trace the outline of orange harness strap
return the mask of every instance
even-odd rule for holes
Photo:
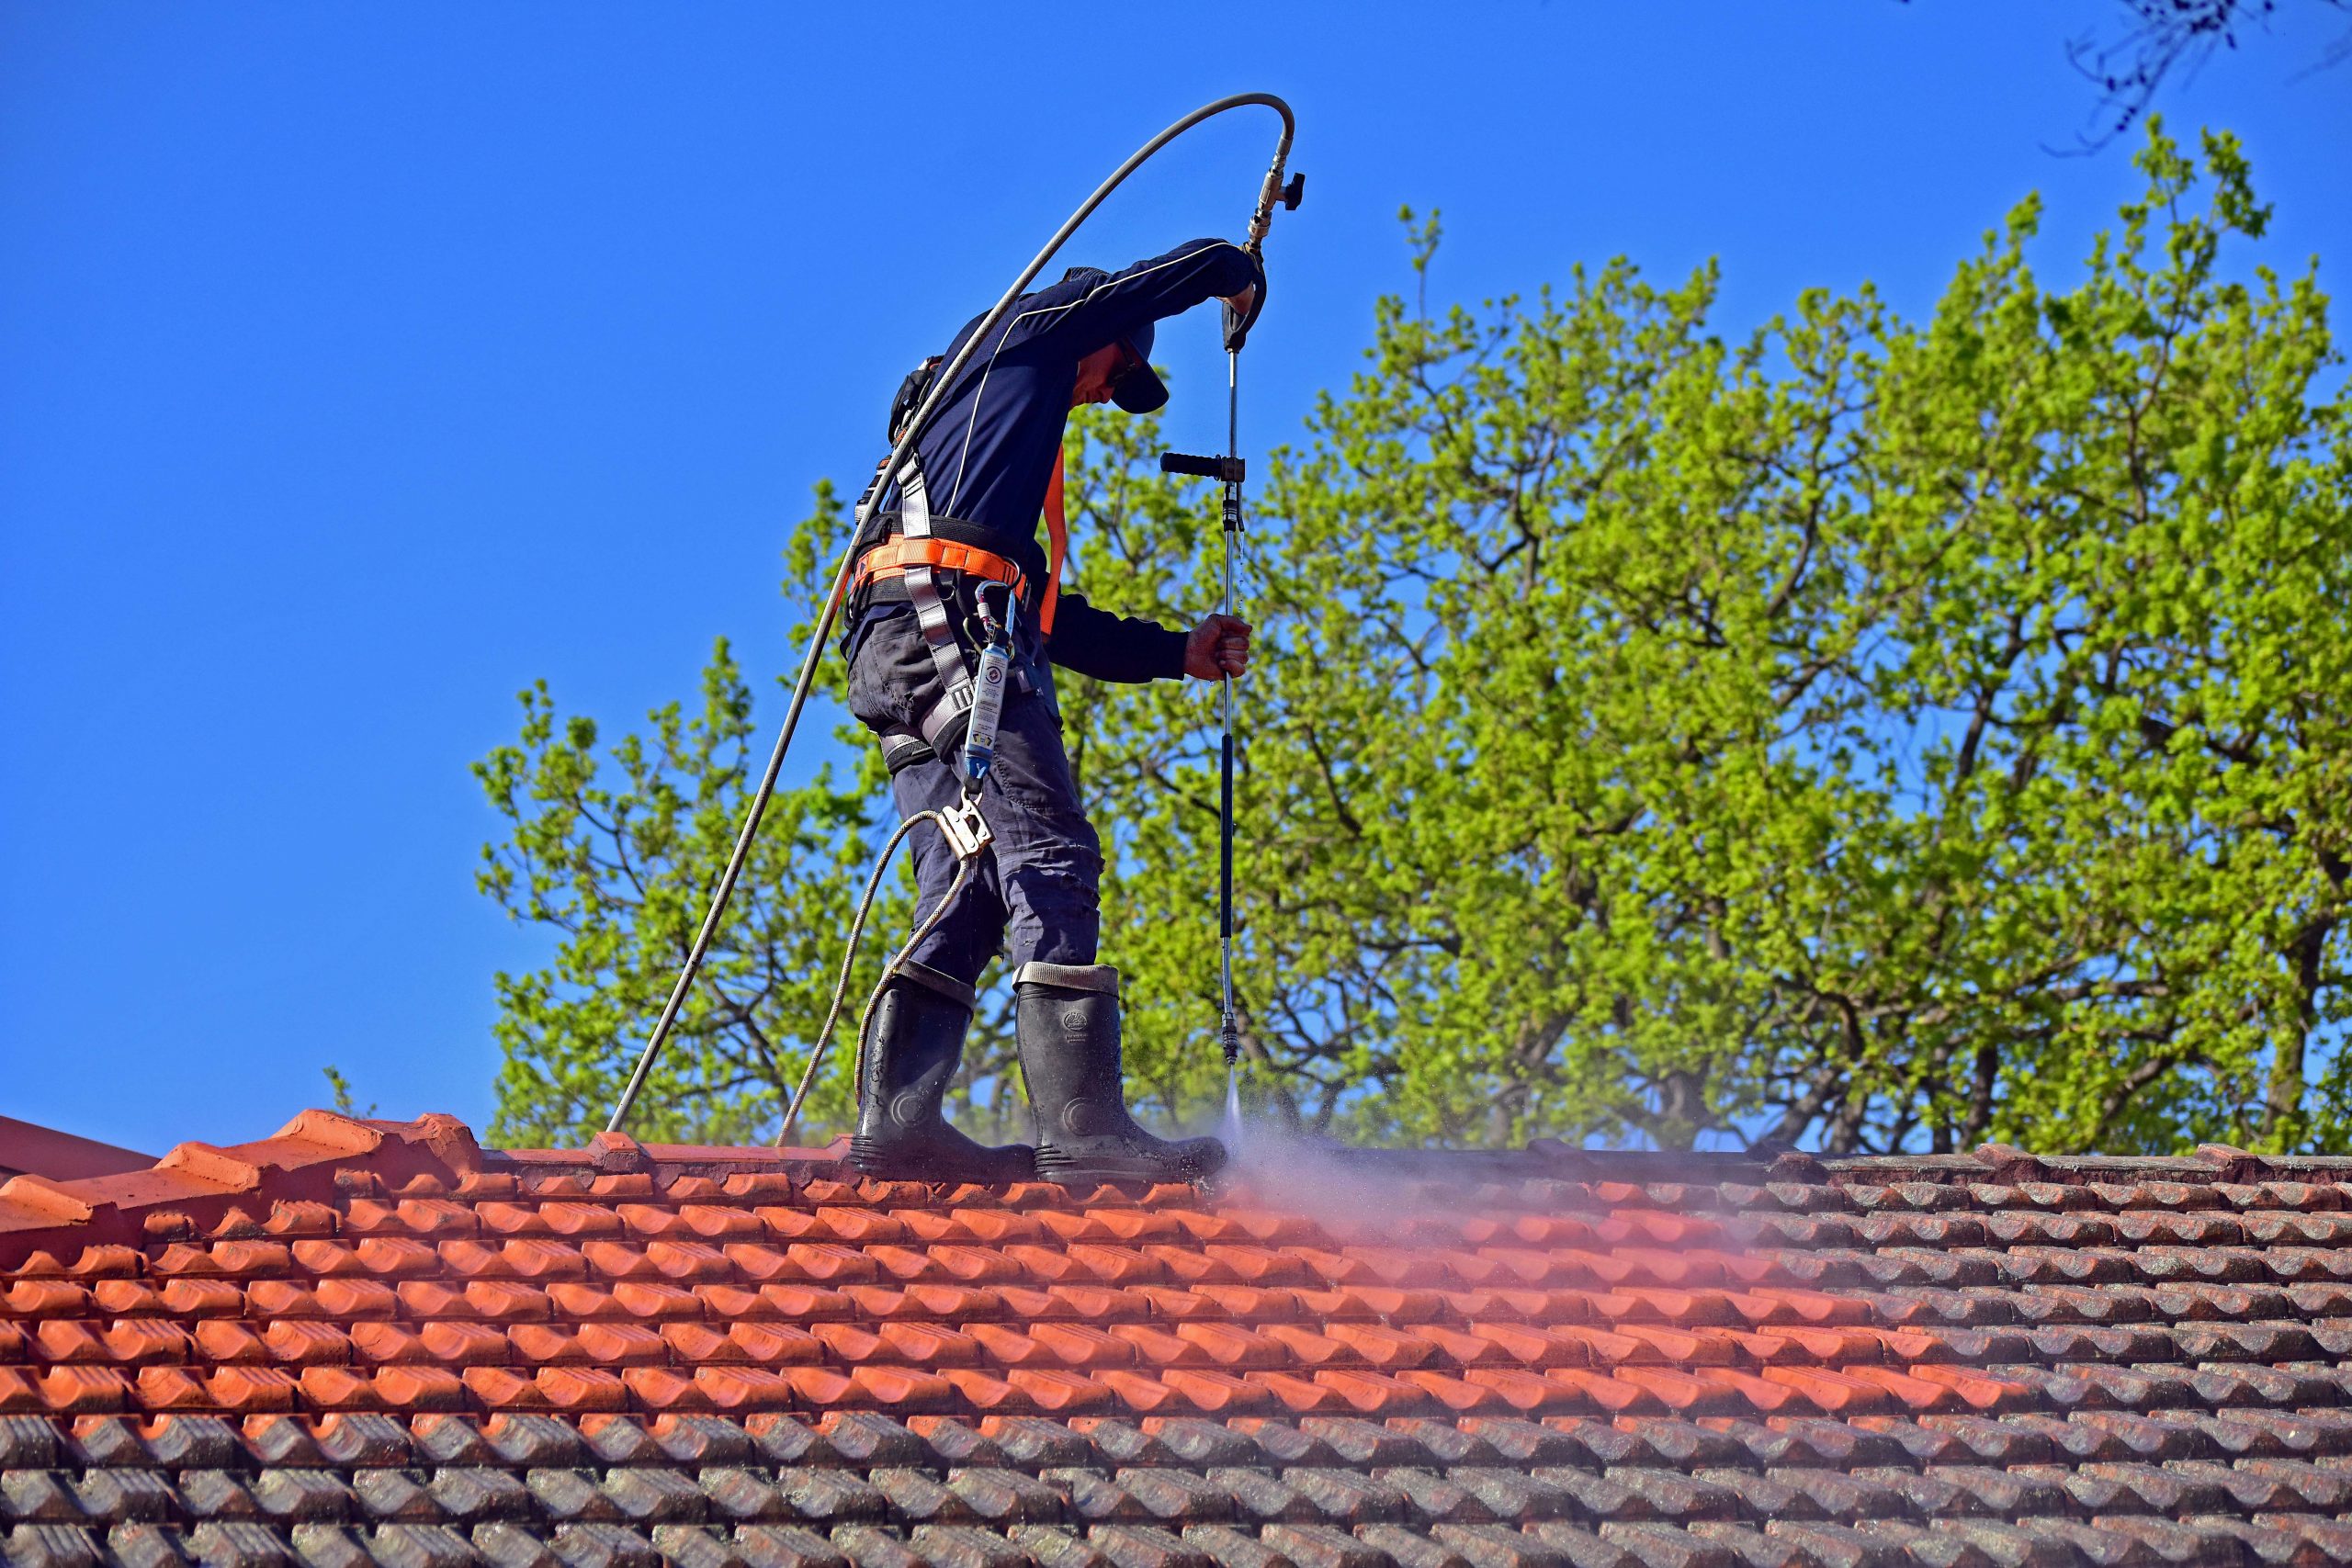
[[[1050,637],[1053,629],[1058,592],[1058,581],[1066,556],[1068,538],[1064,498],[1064,455],[1059,447],[1045,500],[1044,515],[1048,536],[1049,573],[1041,602],[1038,621],[1041,635]]]
[[[931,536],[892,537],[862,556],[855,572],[856,587],[869,581],[900,577],[910,567],[919,565],[975,575],[1012,587],[1017,593],[1024,575],[1018,564],[987,550]]]

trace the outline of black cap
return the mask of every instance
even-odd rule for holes
[[[1155,412],[1169,402],[1169,389],[1149,365],[1149,355],[1155,335],[1154,325],[1148,320],[1122,341],[1133,357],[1134,367],[1113,389],[1113,401],[1125,412],[1138,414]]]

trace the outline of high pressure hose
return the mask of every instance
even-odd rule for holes
[[[924,399],[900,435],[854,516],[850,536],[793,691],[785,721],[691,949],[605,1130],[621,1130],[703,964],[753,843],[815,679],[820,660],[847,592],[864,527],[968,360],[1065,243],[1126,177],[1175,138],[1216,114],[1249,106],[1265,106],[1279,114],[1283,129],[1250,220],[1246,242],[1254,254],[1261,247],[1278,199],[1296,206],[1296,181],[1285,191],[1283,177],[1295,130],[1295,116],[1285,102],[1274,95],[1251,93],[1219,98],[1183,116],[1142,145],[1090,195],[1052,236],[933,380]],[[911,942],[885,971],[885,982],[911,949]],[[805,1074],[802,1092],[792,1097],[794,1115],[810,1080]],[[924,814],[904,823],[891,846]]]

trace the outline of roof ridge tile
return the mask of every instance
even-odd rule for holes
[[[270,1138],[230,1146],[184,1141],[149,1168],[62,1183],[18,1177],[0,1190],[0,1271],[16,1269],[39,1252],[111,1242],[140,1248],[158,1240],[193,1239],[232,1224],[232,1209],[250,1216],[262,1205],[300,1202],[324,1202],[389,1176],[405,1180],[426,1175],[443,1181],[481,1167],[486,1156],[462,1122],[438,1112],[407,1122],[363,1122],[327,1110],[302,1111]]]

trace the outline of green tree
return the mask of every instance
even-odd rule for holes
[[[2352,1101],[2342,1057],[2352,678],[2352,459],[2316,278],[2224,269],[2224,245],[2258,239],[2266,220],[2233,141],[2208,135],[2201,172],[2154,127],[2140,160],[2150,185],[2067,288],[2045,288],[2027,264],[2039,210],[2029,201],[1961,267],[1928,321],[1905,322],[1872,292],[1818,294],[1736,344],[1712,331],[1713,268],[1659,288],[1623,261],[1477,311],[1382,301],[1364,369],[1319,401],[1302,447],[1278,454],[1247,540],[1266,658],[1243,686],[1241,990],[1251,1092],[1306,1129],[1404,1142],[1770,1136],[1835,1149],[1960,1146],[2004,1136],[2048,1148],[2161,1148],[2213,1137],[2280,1147],[2341,1139]],[[504,982],[503,1131],[569,1132],[609,1095],[716,874],[743,784],[743,708],[730,667],[700,723],[611,753],[627,789],[594,795],[592,742],[529,694],[526,740],[484,767],[514,827],[484,885],[563,937],[551,970]],[[1081,790],[1109,847],[1104,956],[1128,973],[1130,1089],[1176,1113],[1216,1101],[1216,709],[1204,686],[1117,687],[1065,676],[1062,705]],[[738,1034],[797,1052],[820,1003],[878,798],[870,770],[851,786],[821,780],[770,829],[721,977],[662,1102],[719,1131],[772,1122],[772,1074]],[[1182,622],[1214,601],[1219,529],[1208,495],[1149,473],[1155,423],[1085,417],[1072,481],[1077,579],[1098,602]],[[840,520],[824,501],[795,541],[794,603],[814,599]],[[991,1115],[1012,1112],[1001,1007],[991,1009],[971,1077]],[[1412,231],[1423,290],[1439,236],[1434,220]]]

